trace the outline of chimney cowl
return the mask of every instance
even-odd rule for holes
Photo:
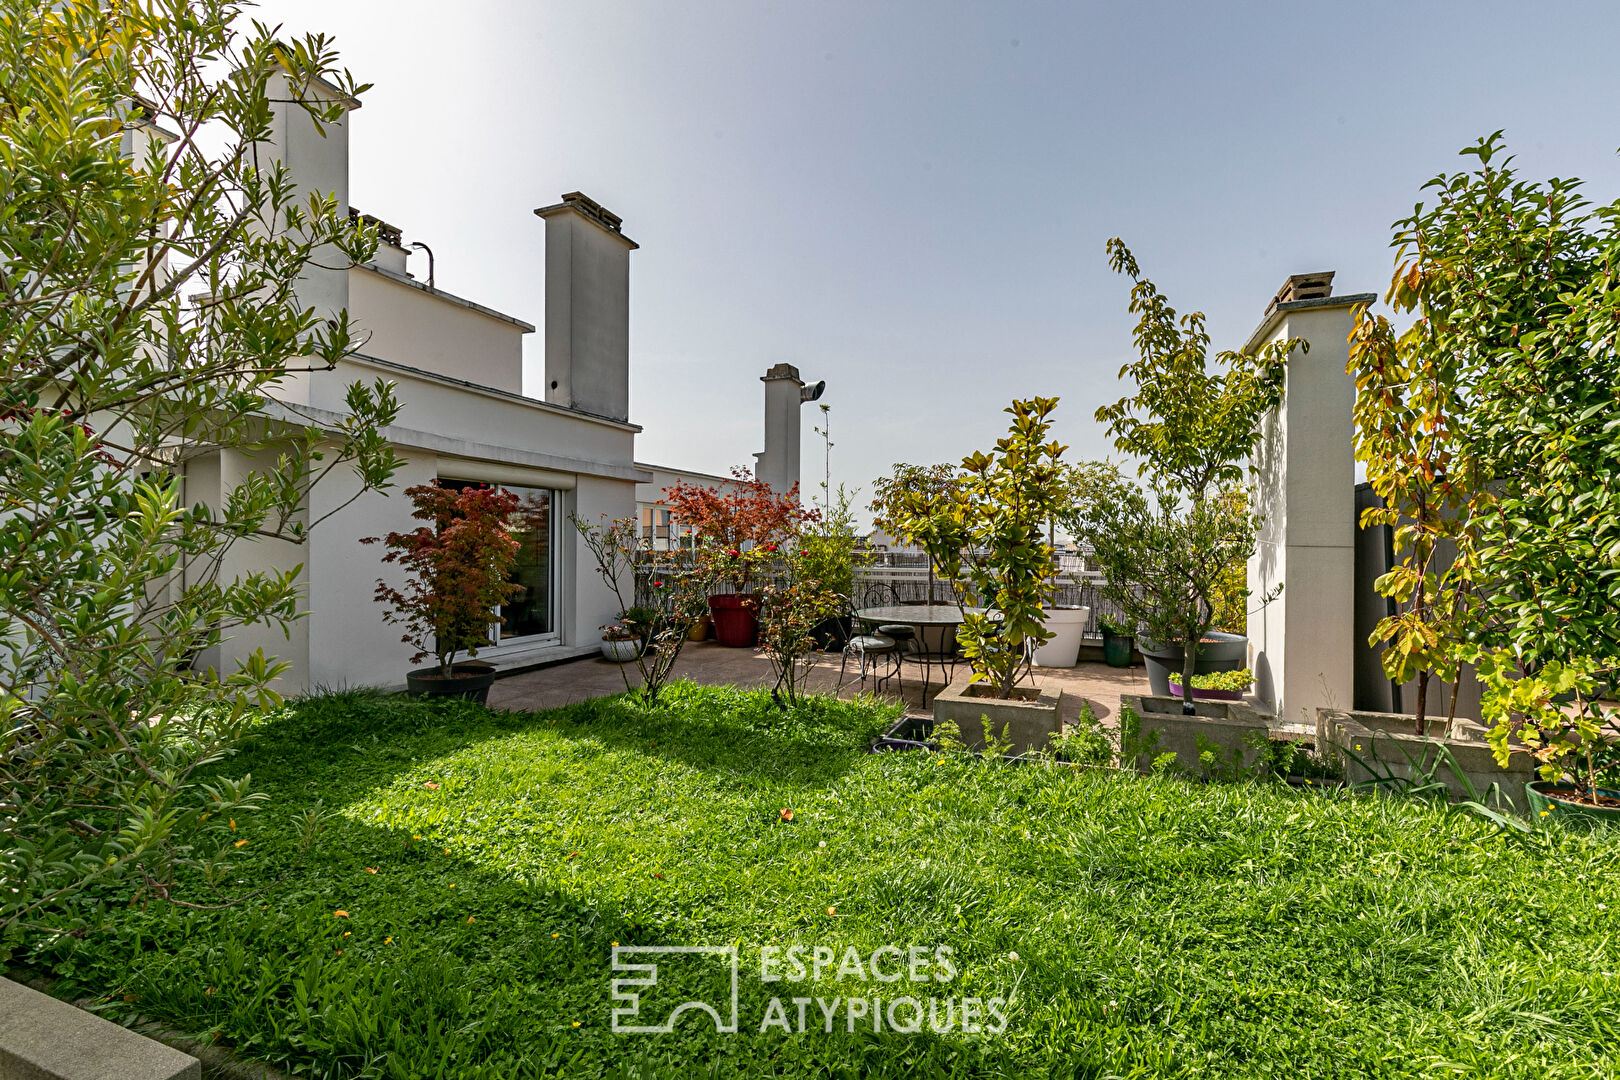
[[[767,371],[765,375],[761,377],[761,381],[786,380],[803,383],[797,367],[786,362],[776,364]]]
[[[1268,305],[1265,313],[1268,317],[1281,304],[1307,300],[1323,299],[1332,295],[1332,281],[1336,272],[1331,270],[1290,275]]]

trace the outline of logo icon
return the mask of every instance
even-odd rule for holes
[[[738,951],[736,946],[613,946],[612,971],[629,975],[611,980],[611,992],[615,1005],[611,1014],[611,1029],[616,1033],[655,1034],[672,1032],[680,1016],[690,1010],[705,1012],[713,1019],[717,1033],[732,1034],[738,1032]],[[680,970],[678,979],[665,979],[664,989],[676,988],[688,994],[668,1012],[662,1024],[630,1023],[650,1018],[641,1014],[644,996],[654,999],[651,1008],[660,1008],[660,965]],[[710,962],[671,963],[675,957],[711,957]],[[707,992],[704,998],[689,996],[699,985]],[[723,1014],[712,1002],[728,1003],[729,1011]],[[645,962],[629,962],[631,957],[649,957]],[[729,1003],[723,996],[729,991]]]

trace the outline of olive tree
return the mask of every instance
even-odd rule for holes
[[[296,286],[310,274],[372,256],[375,232],[349,220],[331,193],[301,193],[269,151],[276,108],[302,110],[318,127],[340,119],[339,99],[361,93],[321,35],[285,40],[222,0],[113,4],[90,0],[4,0],[0,31],[0,631],[0,957],[28,930],[78,931],[108,890],[201,907],[233,902],[224,887],[228,857],[246,842],[236,820],[260,803],[249,779],[203,774],[278,699],[271,685],[285,666],[257,651],[230,671],[198,670],[196,657],[245,625],[284,627],[299,616],[298,567],[232,575],[225,555],[242,540],[303,542],[311,528],[304,495],[321,480],[359,492],[386,486],[396,462],[380,431],[398,411],[387,384],[348,388],[348,416],[319,428],[303,420],[285,388],[290,378],[319,378],[355,347],[346,313],[316,311],[300,301]],[[224,447],[245,449],[256,463],[211,505],[184,503],[181,484],[191,463]]]

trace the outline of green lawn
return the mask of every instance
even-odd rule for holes
[[[37,956],[65,978],[59,993],[105,995],[112,1015],[144,1014],[192,1031],[217,1031],[249,1053],[318,1077],[1000,1076],[1614,1077],[1620,996],[1620,887],[1613,874],[1620,836],[1556,831],[1531,848],[1440,808],[1395,799],[1298,792],[1272,784],[1201,785],[1091,771],[863,751],[889,714],[869,704],[816,700],[789,716],[756,693],[681,685],[656,712],[614,698],[528,716],[362,695],[328,697],[293,707],[228,767],[250,771],[274,798],[270,809],[242,822],[244,889],[287,871],[297,819],[319,800],[333,814],[311,859],[263,896],[225,913],[191,913],[160,905],[119,910],[106,931]],[[708,1017],[687,1015],[672,1035],[616,1034],[610,1031],[612,943],[740,946],[740,1034],[718,1035]],[[818,982],[760,982],[760,946],[823,945],[842,963],[853,946],[866,979],[828,967]],[[952,1004],[952,1031],[900,1034],[848,1015],[847,998]],[[726,985],[717,960],[669,957],[643,1014]],[[946,974],[934,950],[948,947],[954,979],[873,982],[865,960],[884,945],[927,948],[923,977]],[[809,1004],[806,1033],[760,1028],[775,996],[797,1030],[796,996],[840,1001],[830,1035],[820,1005]],[[1004,999],[1005,1030],[963,1034],[958,1001]]]

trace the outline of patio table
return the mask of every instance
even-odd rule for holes
[[[955,629],[962,623],[965,614],[983,614],[986,609],[974,607],[963,608],[955,604],[919,604],[915,605],[890,605],[859,608],[854,612],[857,619],[874,627],[881,624],[897,624],[913,626],[919,630],[918,638],[919,650],[915,655],[919,657],[924,667],[922,706],[926,707],[932,668],[938,662],[943,674],[947,667],[955,668]],[[926,628],[948,628],[949,632],[938,634],[938,649],[928,648],[921,631]]]

